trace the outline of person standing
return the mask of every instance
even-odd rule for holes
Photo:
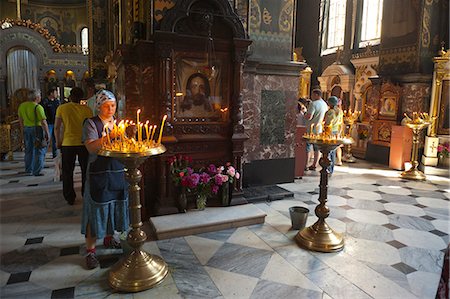
[[[332,96],[328,99],[328,103],[330,108],[326,113],[324,118],[325,120],[325,126],[331,135],[332,136],[336,136],[341,132],[343,123],[343,112],[340,108],[338,104],[339,100],[336,96]],[[330,175],[334,172],[334,168],[336,157],[336,149],[329,152],[330,165],[328,171]]]
[[[55,121],[56,111],[60,104],[60,100],[58,98],[58,92],[56,88],[50,88],[47,94],[47,98],[45,98],[42,102],[47,119],[47,121],[51,138],[52,154],[52,158],[56,158],[57,154],[56,141],[54,131],[54,125]]]
[[[19,105],[18,111],[19,121],[23,134],[25,149],[25,172],[37,176],[42,176],[41,170],[43,169],[47,147],[36,147],[35,144],[36,139],[44,140],[48,142],[50,136],[45,114],[43,107],[39,104],[41,101],[41,96],[39,91],[33,90],[29,90],[27,98],[27,101]]]
[[[325,114],[328,109],[328,105],[322,98],[322,91],[319,89],[313,89],[311,99],[312,100],[308,107],[305,117],[308,120],[307,125],[307,132],[310,133],[318,134],[322,133],[322,122],[324,118]],[[318,146],[314,144],[307,143],[306,152],[307,150],[307,161],[310,161],[310,157],[313,151],[314,155],[313,160],[313,164],[307,169],[311,170],[315,170],[320,154]]]
[[[86,178],[86,170],[88,159],[88,153],[82,142],[82,129],[85,119],[92,117],[92,111],[87,106],[79,104],[83,97],[83,93],[82,89],[78,87],[74,87],[71,91],[69,97],[69,103],[59,106],[56,111],[55,128],[55,133],[57,148],[61,149],[62,159],[63,196],[69,205],[73,205],[76,197],[74,188],[73,173],[77,156],[82,172],[82,195]]]
[[[88,175],[84,194],[81,233],[85,235],[86,249],[87,247],[86,266],[89,270],[98,267],[99,263],[96,254],[96,240],[103,238],[103,245],[107,248],[120,248],[120,244],[112,237],[115,231],[124,232],[129,226],[128,199],[127,184],[125,180],[124,165],[114,158],[106,157],[97,155],[98,151],[107,138],[104,130],[105,126],[109,132],[109,138],[115,139],[114,122],[114,115],[116,111],[116,100],[113,93],[106,90],[102,90],[96,94],[96,108],[98,111],[98,115],[86,121],[83,128],[83,142],[89,152]]]

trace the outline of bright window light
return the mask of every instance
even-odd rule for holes
[[[372,45],[379,44],[381,35],[381,26],[383,6],[383,0],[363,0],[363,9],[361,27],[361,38],[360,47],[366,47],[368,42]]]

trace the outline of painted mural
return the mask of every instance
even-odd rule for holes
[[[24,5],[24,8],[22,12],[22,19],[26,20],[30,20],[35,23],[38,23],[48,30],[50,34],[54,36],[59,43],[63,45],[75,45],[80,43],[80,38],[78,37],[82,28],[87,26],[87,21],[86,6],[61,8],[62,7],[55,7],[35,5]]]
[[[293,15],[294,1],[292,0],[273,1],[265,0],[251,0],[251,4],[249,22],[249,35],[253,42],[251,46],[251,54],[250,59],[285,62],[291,60],[292,46]]]

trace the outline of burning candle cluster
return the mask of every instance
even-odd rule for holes
[[[332,134],[332,130],[331,125],[327,126],[326,127],[324,123],[322,123],[322,127],[324,127],[324,128],[323,132],[319,134],[315,134],[314,131],[315,124],[311,124],[310,127],[310,133],[304,133],[303,138],[312,140],[316,140],[325,143],[337,143],[338,139],[339,141],[349,139],[344,137],[339,133],[340,134]],[[319,126],[321,125],[316,125]]]
[[[164,115],[159,131],[159,136],[156,138],[157,125],[151,125],[148,120],[144,123],[140,122],[139,115],[141,111],[139,108],[137,111],[137,119],[136,123],[129,120],[121,120],[118,124],[115,120],[113,128],[110,132],[107,123],[104,127],[103,135],[107,137],[103,139],[102,148],[100,149],[115,152],[136,153],[145,152],[161,145],[162,134],[167,115]]]
[[[406,121],[407,124],[418,124],[416,125],[425,124],[431,124],[433,120],[433,118],[428,115],[430,114],[426,113],[423,113],[413,112],[413,116],[412,120],[405,112],[404,114]]]
[[[349,110],[344,110],[343,117],[344,123],[347,124],[352,124],[357,120],[361,113],[361,111],[352,111],[351,109]]]

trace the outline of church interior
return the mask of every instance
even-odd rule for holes
[[[0,245],[0,298],[449,298],[450,172],[450,109],[449,0],[279,0],[1,0],[0,5]],[[117,104],[115,129],[124,134],[112,140],[105,126],[105,142],[98,154],[120,160],[125,166],[129,203],[130,229],[114,235],[122,248],[111,249],[97,241],[98,268],[86,269],[85,258],[89,253],[81,227],[84,205],[82,166],[76,165],[74,179],[76,198],[72,205],[64,200],[60,154],[52,156],[53,144],[48,147],[42,172],[36,176],[25,173],[24,134],[18,111],[30,90],[38,90],[44,99],[49,91],[56,90],[62,103],[68,102],[77,86],[85,93],[79,105],[87,105],[97,90],[106,89],[113,93]],[[298,125],[300,99],[313,99],[318,88],[324,101],[337,96],[342,113],[341,134],[333,135],[325,126],[322,133],[314,131],[314,124]],[[319,148],[323,155],[317,165],[306,156],[309,145]],[[132,136],[125,130],[128,125],[138,129]],[[124,140],[132,141],[136,150],[129,150]],[[200,177],[193,188],[192,173]],[[208,170],[215,174],[202,181]],[[337,149],[343,157],[334,160]]]

